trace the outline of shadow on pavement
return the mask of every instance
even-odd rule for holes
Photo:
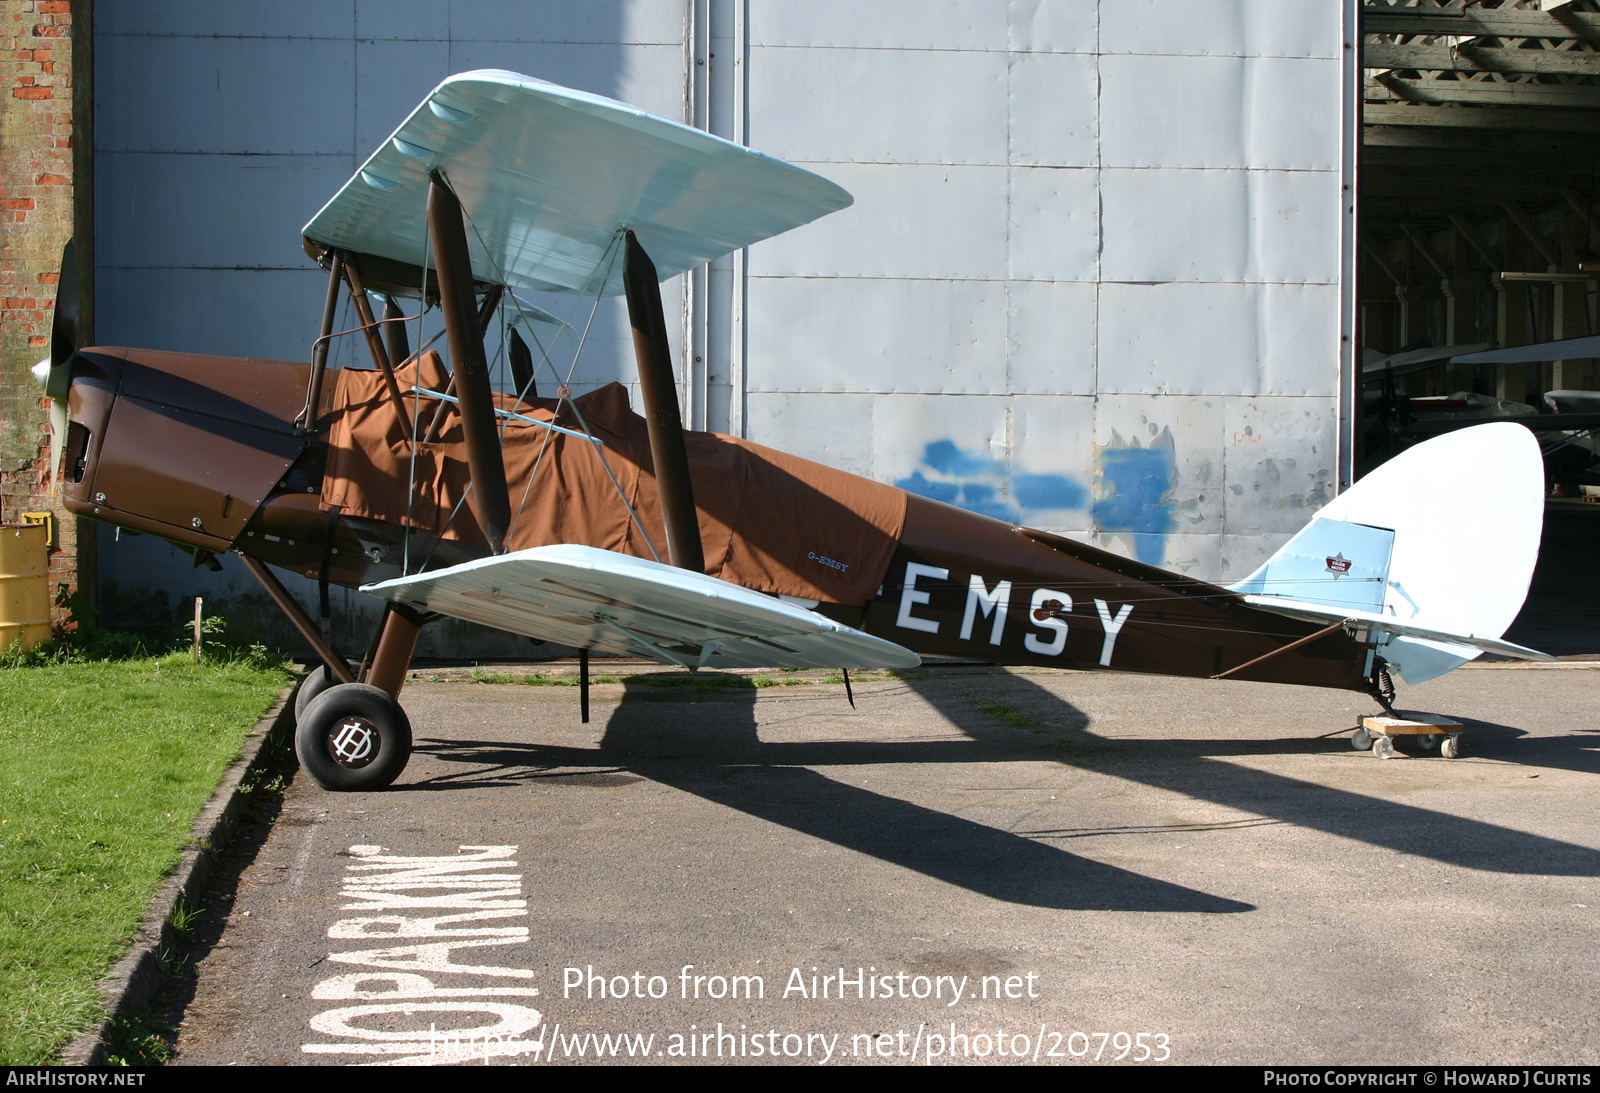
[[[1038,759],[1037,751],[1005,740],[919,744],[846,743],[764,744],[757,737],[754,687],[743,680],[691,705],[665,700],[657,689],[630,682],[597,750],[466,741],[422,742],[417,749],[475,769],[433,781],[396,788],[403,791],[535,782],[570,767],[584,768],[587,776],[617,778],[629,772],[759,818],[1002,901],[1058,909],[1225,913],[1253,910],[1252,905],[1204,893],[1087,859],[1025,837],[830,779],[808,767],[870,763],[1009,761]]]
[[[1302,827],[1466,868],[1515,874],[1600,876],[1600,851],[1490,823],[1265,772],[1219,758],[1300,751],[1312,754],[1349,746],[1344,739],[1261,741],[1229,740],[1108,740],[1089,731],[1079,710],[1024,676],[995,677],[996,692],[1018,711],[1054,729],[1068,760],[1075,766]],[[1525,737],[1519,729],[1463,718],[1470,754],[1527,764],[1592,772],[1600,772],[1600,732],[1570,737]],[[1003,728],[975,707],[940,699],[937,681],[914,681],[912,685],[974,740],[990,740]]]
[[[984,675],[984,693],[1024,715],[1029,727],[1003,724],[959,692],[972,681],[936,676],[905,683],[969,739],[916,742],[848,741],[762,743],[757,734],[754,687],[741,677],[719,677],[722,685],[687,704],[679,694],[630,681],[597,749],[465,740],[419,743],[418,750],[460,767],[456,772],[397,788],[398,792],[554,782],[615,786],[642,777],[898,866],[1007,902],[1060,909],[1225,912],[1252,910],[1251,905],[1207,894],[1074,855],[1053,844],[1088,835],[1195,829],[1185,825],[1103,831],[1068,828],[1012,833],[840,782],[811,767],[1055,761],[1253,814],[1222,827],[1293,825],[1465,868],[1516,874],[1600,876],[1600,851],[1490,823],[1262,771],[1229,759],[1289,752],[1320,754],[1349,746],[1343,739],[1255,741],[1228,739],[1113,740],[1094,734],[1084,712],[1021,675]],[[1512,727],[1465,719],[1472,754],[1563,769],[1600,771],[1600,735],[1529,739]]]

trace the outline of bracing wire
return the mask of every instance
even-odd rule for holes
[[[563,403],[571,407],[583,433],[593,439],[593,434],[581,412],[569,396],[571,382],[594,321],[605,286],[611,279],[624,235],[623,229],[617,229],[584,283],[562,323],[570,329],[570,321],[594,282],[595,275],[604,267],[605,274],[595,291],[595,297],[565,379],[559,374],[516,296],[507,286],[505,294],[517,312],[520,321],[540,349],[541,363],[547,365],[558,386],[555,414],[559,415]],[[601,446],[595,445],[595,451],[618,496],[654,559],[659,562],[661,557],[611,467]],[[522,498],[508,534],[512,534],[518,525],[531,491],[531,486],[551,441],[551,435],[547,432],[529,475]],[[503,285],[509,281],[463,203],[463,217]],[[525,388],[518,391],[517,402],[527,394]],[[501,426],[502,441],[506,426]]]
[[[411,416],[413,429],[411,438],[405,526],[403,530],[402,575],[409,575],[409,550],[412,532],[414,505],[416,494],[416,475],[419,452],[417,425],[421,395],[414,395],[414,409]],[[417,376],[420,385],[423,355],[432,341],[424,342],[425,317],[428,310],[427,279],[431,245],[431,232],[425,232],[420,277],[416,341],[418,348],[414,354]],[[442,537],[445,528],[441,528],[438,535]],[[428,560],[434,551],[429,549]]]
[[[599,284],[603,287],[609,280],[620,250],[619,241],[622,237],[619,231],[613,237],[588,277],[568,313],[568,321],[575,314],[596,275],[604,268],[605,274]],[[604,455],[601,445],[596,444],[595,449],[607,474],[632,521],[639,531],[652,555],[659,562],[660,556]],[[529,475],[523,498],[511,528],[514,532],[526,504],[533,479],[551,438],[551,433],[547,431],[543,439],[540,452],[533,469]],[[594,302],[574,356],[571,370],[575,369],[593,324],[600,300],[601,292],[597,290]],[[506,279],[469,214],[463,204],[463,216],[502,282]],[[454,507],[439,534],[441,539],[459,513],[471,487],[470,483]],[[515,308],[519,318],[529,333],[533,334],[532,326],[515,295],[508,290],[505,295],[511,298],[511,306]],[[548,366],[552,375],[559,383],[561,378],[543,345],[542,341],[534,335],[535,342],[540,348],[542,363]],[[579,410],[574,405],[573,410],[578,419],[582,433],[591,440],[596,439]],[[437,539],[418,571],[425,570],[439,544]],[[570,399],[559,393],[555,412],[559,414],[562,404],[572,405]],[[506,351],[503,340],[496,361]],[[499,431],[503,443],[505,424]],[[519,392],[519,400],[525,392]],[[562,384],[564,390],[568,384]]]
[[[527,324],[529,333],[540,347],[542,358],[550,367],[552,373],[559,384],[556,411],[558,415],[563,402],[569,406],[578,420],[581,432],[593,439],[593,433],[575,400],[571,400],[564,392],[570,391],[570,383],[595,318],[601,297],[598,291],[580,339],[565,383],[561,383],[561,378],[532,328],[531,323]],[[639,532],[652,556],[659,563],[661,557],[637,513],[611,467],[602,448],[596,446],[595,450],[603,468],[612,483],[632,522]],[[531,487],[551,439],[548,433],[526,482],[523,498],[519,504],[517,516],[511,527],[516,528],[531,491]],[[621,252],[620,242],[623,237],[620,231],[615,234],[602,259],[609,255],[610,259],[602,286],[609,281],[617,257]],[[527,323],[525,313],[521,311],[520,302],[511,294],[513,302],[517,307],[519,316]],[[590,276],[590,283],[593,278],[593,271]]]

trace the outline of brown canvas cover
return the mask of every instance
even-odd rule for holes
[[[840,604],[865,604],[876,595],[904,526],[906,502],[904,491],[726,435],[686,431],[685,437],[708,574],[754,590]],[[506,543],[509,550],[561,543],[584,544],[635,556],[665,560],[665,540],[645,420],[631,410],[626,387],[615,383],[572,400],[496,398],[502,408],[575,430],[586,424],[604,447],[515,420],[504,421],[502,446],[513,516]],[[489,549],[470,496],[451,519],[469,481],[460,417],[451,406],[423,396],[418,420],[424,425],[441,405],[447,416],[436,443],[418,444],[413,490],[410,438],[403,434],[380,372],[344,368],[335,385],[323,506],[339,505],[345,514],[372,518]],[[422,387],[441,391],[449,379],[437,354],[429,351],[421,360]],[[402,392],[416,384],[417,365],[397,373]],[[644,534],[628,513],[631,505]]]

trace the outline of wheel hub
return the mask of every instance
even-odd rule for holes
[[[360,768],[368,765],[376,758],[379,748],[379,734],[377,728],[367,719],[357,716],[350,716],[338,720],[328,732],[327,747],[330,757],[343,766],[350,768]]]

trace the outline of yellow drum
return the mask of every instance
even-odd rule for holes
[[[9,649],[19,638],[24,651],[52,636],[48,577],[48,527],[43,524],[0,525],[0,651]]]

